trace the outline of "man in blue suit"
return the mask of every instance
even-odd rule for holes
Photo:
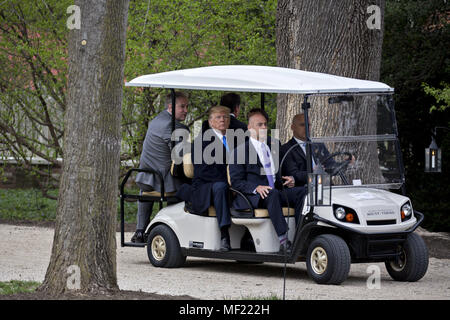
[[[221,233],[221,251],[227,251],[231,249],[230,243],[229,228],[231,225],[231,219],[229,207],[229,187],[227,181],[227,160],[229,152],[229,144],[227,143],[226,130],[228,129],[230,121],[230,113],[228,107],[217,106],[210,109],[208,119],[210,128],[198,136],[194,142],[191,155],[194,166],[194,175],[191,186],[185,185],[178,191],[177,197],[186,201],[190,201],[192,208],[195,212],[202,213],[208,210],[209,206],[214,206],[218,223]]]
[[[244,132],[247,131],[247,125],[239,120],[237,118],[240,112],[240,106],[241,100],[239,95],[231,92],[232,93],[227,93],[222,96],[220,101],[220,105],[230,108],[230,120],[229,129],[236,130],[241,128]],[[202,132],[204,132],[210,128],[208,120],[205,120],[202,124]],[[237,142],[238,140],[234,141]]]
[[[271,220],[280,242],[280,251],[288,250],[291,245],[287,238],[288,227],[282,211],[282,206],[290,205],[295,208],[296,219],[301,213],[304,197],[307,191],[302,187],[295,187],[295,179],[291,176],[281,176],[280,172],[277,170],[275,161],[279,161],[279,154],[277,150],[280,146],[279,141],[272,141],[267,135],[267,130],[268,116],[262,109],[252,109],[248,115],[248,129],[251,136],[244,143],[237,147],[233,153],[233,161],[229,164],[229,168],[232,187],[246,195],[253,208],[267,208]],[[238,210],[243,210],[248,208],[246,201],[241,197],[237,196],[232,205]]]

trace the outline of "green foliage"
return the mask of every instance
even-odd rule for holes
[[[40,284],[39,282],[31,281],[26,281],[10,280],[12,281],[4,282],[0,282],[0,295],[6,295],[22,293],[33,292],[37,289]]]
[[[36,189],[0,189],[0,219],[9,220],[48,221],[55,221],[57,201],[42,197],[40,190]],[[57,195],[57,190],[52,190],[49,192],[53,195]]]
[[[56,213],[57,201],[43,197],[39,189],[0,189],[0,220],[15,221],[55,221],[56,217]],[[125,202],[125,223],[136,223],[137,202]],[[131,194],[139,194],[139,190],[136,188],[127,189],[126,187],[125,192]],[[120,221],[120,200],[117,198],[117,221]],[[153,207],[152,217],[159,211],[159,207],[156,203]],[[50,195],[57,196],[58,190],[54,189],[49,191]]]
[[[427,85],[426,83],[422,83],[422,86],[426,94],[433,96],[436,100],[437,104],[442,103],[442,104],[438,106],[434,105],[430,108],[430,112],[431,112],[435,111],[433,110],[444,111],[449,108],[450,104],[450,84],[445,82],[441,82],[442,89],[438,89]]]
[[[275,20],[276,0],[258,1],[217,0],[177,1],[151,0],[153,1],[131,1],[129,11],[129,27],[127,37],[127,55],[125,69],[125,78],[130,80],[139,75],[161,72],[172,70],[213,65],[236,64],[276,65],[275,44]],[[123,142],[124,149],[128,150],[123,158],[131,159],[139,156],[149,120],[164,108],[164,96],[168,93],[160,89],[136,89],[126,88],[123,110],[123,125],[124,129]],[[186,122],[191,127],[194,121],[205,115],[208,108],[219,103],[222,92],[212,92],[190,91],[190,113]],[[240,119],[245,120],[245,112],[260,105],[260,94],[242,93],[243,104]],[[272,116],[276,114],[276,103],[274,95],[266,95],[267,109]]]
[[[438,131],[437,143],[441,147],[443,155],[442,160],[443,164],[442,173],[432,174],[424,173],[424,149],[430,145],[433,128],[437,126],[448,126],[450,113],[448,108],[440,112],[429,112],[437,100],[430,91],[431,96],[423,90],[422,83],[426,83],[429,88],[437,87],[447,78],[450,70],[449,46],[450,48],[450,27],[445,14],[450,8],[448,1],[440,0],[392,0],[386,2],[385,29],[381,74],[381,81],[385,82],[396,89],[395,100],[399,134],[406,174],[406,193],[412,200],[414,209],[423,212],[425,216],[424,227],[434,231],[450,231],[450,205],[449,201],[450,167],[449,157],[450,151],[450,135],[448,131]],[[438,91],[436,96],[441,97]]]

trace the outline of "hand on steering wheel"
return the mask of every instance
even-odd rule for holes
[[[355,160],[355,156],[348,152],[336,152],[332,154],[331,154],[325,158],[320,161],[324,164],[331,158],[335,157],[339,155],[346,155],[349,157],[348,158],[341,162],[337,164],[337,166],[333,168],[330,174],[331,176],[335,176],[336,175],[341,171],[345,170],[348,166],[349,164],[354,162]]]

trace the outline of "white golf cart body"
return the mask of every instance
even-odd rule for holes
[[[404,178],[401,157],[396,168],[397,176],[382,183],[372,183],[358,176],[352,178],[352,183],[332,186],[331,192],[331,206],[310,206],[305,198],[301,226],[296,226],[293,214],[285,217],[289,228],[288,237],[295,244],[287,261],[291,263],[301,260],[307,260],[308,247],[317,235],[329,233],[344,239],[350,249],[351,262],[384,261],[388,263],[389,259],[398,259],[401,250],[394,253],[392,246],[386,250],[386,244],[393,243],[398,246],[416,229],[423,219],[423,215],[413,211],[409,197],[388,191],[388,189],[398,189],[404,185]],[[126,86],[153,87],[170,89],[273,93],[288,93],[308,96],[371,95],[392,96],[394,89],[383,83],[372,81],[354,79],[325,74],[278,67],[254,66],[212,66],[199,68],[180,70],[140,76],[127,83]],[[204,215],[193,214],[187,210],[184,201],[162,208],[149,224],[146,234],[150,234],[155,227],[162,225],[167,226],[176,235],[182,255],[261,262],[285,262],[287,257],[279,253],[279,241],[268,214],[249,216],[232,216],[230,234],[232,251],[228,252],[220,252],[220,230],[213,210]],[[386,140],[386,145],[390,143],[399,151],[395,119],[392,108],[393,131],[381,135],[365,136],[367,141],[375,143]],[[350,208],[357,218],[357,222],[350,223],[337,218],[335,212],[337,206]],[[255,249],[253,253],[241,250],[241,239],[247,229],[251,234]],[[346,275],[339,278],[313,279],[320,283],[340,283],[345,279]],[[412,213],[405,219],[401,216],[402,207],[408,203]],[[326,138],[318,136],[316,142],[328,142]],[[326,202],[330,193],[324,192]],[[127,246],[122,237],[122,246]],[[354,142],[346,138],[345,143]],[[316,276],[321,277],[322,270]],[[315,142],[314,135],[310,139]],[[315,251],[311,254],[321,254]]]

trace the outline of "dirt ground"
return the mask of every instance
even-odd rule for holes
[[[286,283],[283,282],[283,264],[266,263],[257,265],[239,264],[233,261],[224,261],[189,257],[182,268],[172,269],[155,268],[148,261],[146,249],[138,248],[117,248],[117,270],[118,284],[121,290],[107,295],[84,295],[70,294],[58,297],[51,297],[39,292],[6,296],[0,295],[0,299],[29,300],[61,299],[118,300],[179,300],[200,299],[211,300],[234,299],[261,299],[273,297],[281,299],[284,285],[287,300],[355,299],[374,300],[384,299],[419,300],[450,300],[450,236],[445,233],[430,233],[420,228],[417,232],[426,240],[430,254],[430,261],[427,273],[423,279],[414,283],[406,283],[393,281],[388,274],[383,263],[363,264],[353,264],[347,280],[339,286],[326,286],[315,284],[307,275],[305,262],[286,266]],[[53,236],[53,229],[51,225],[31,225],[30,223],[8,224],[2,223],[0,227],[0,281],[23,280],[43,282],[49,261]],[[374,273],[379,273],[379,282],[372,282]],[[133,233],[127,232],[126,239],[130,238]],[[120,234],[116,234],[118,244]]]

